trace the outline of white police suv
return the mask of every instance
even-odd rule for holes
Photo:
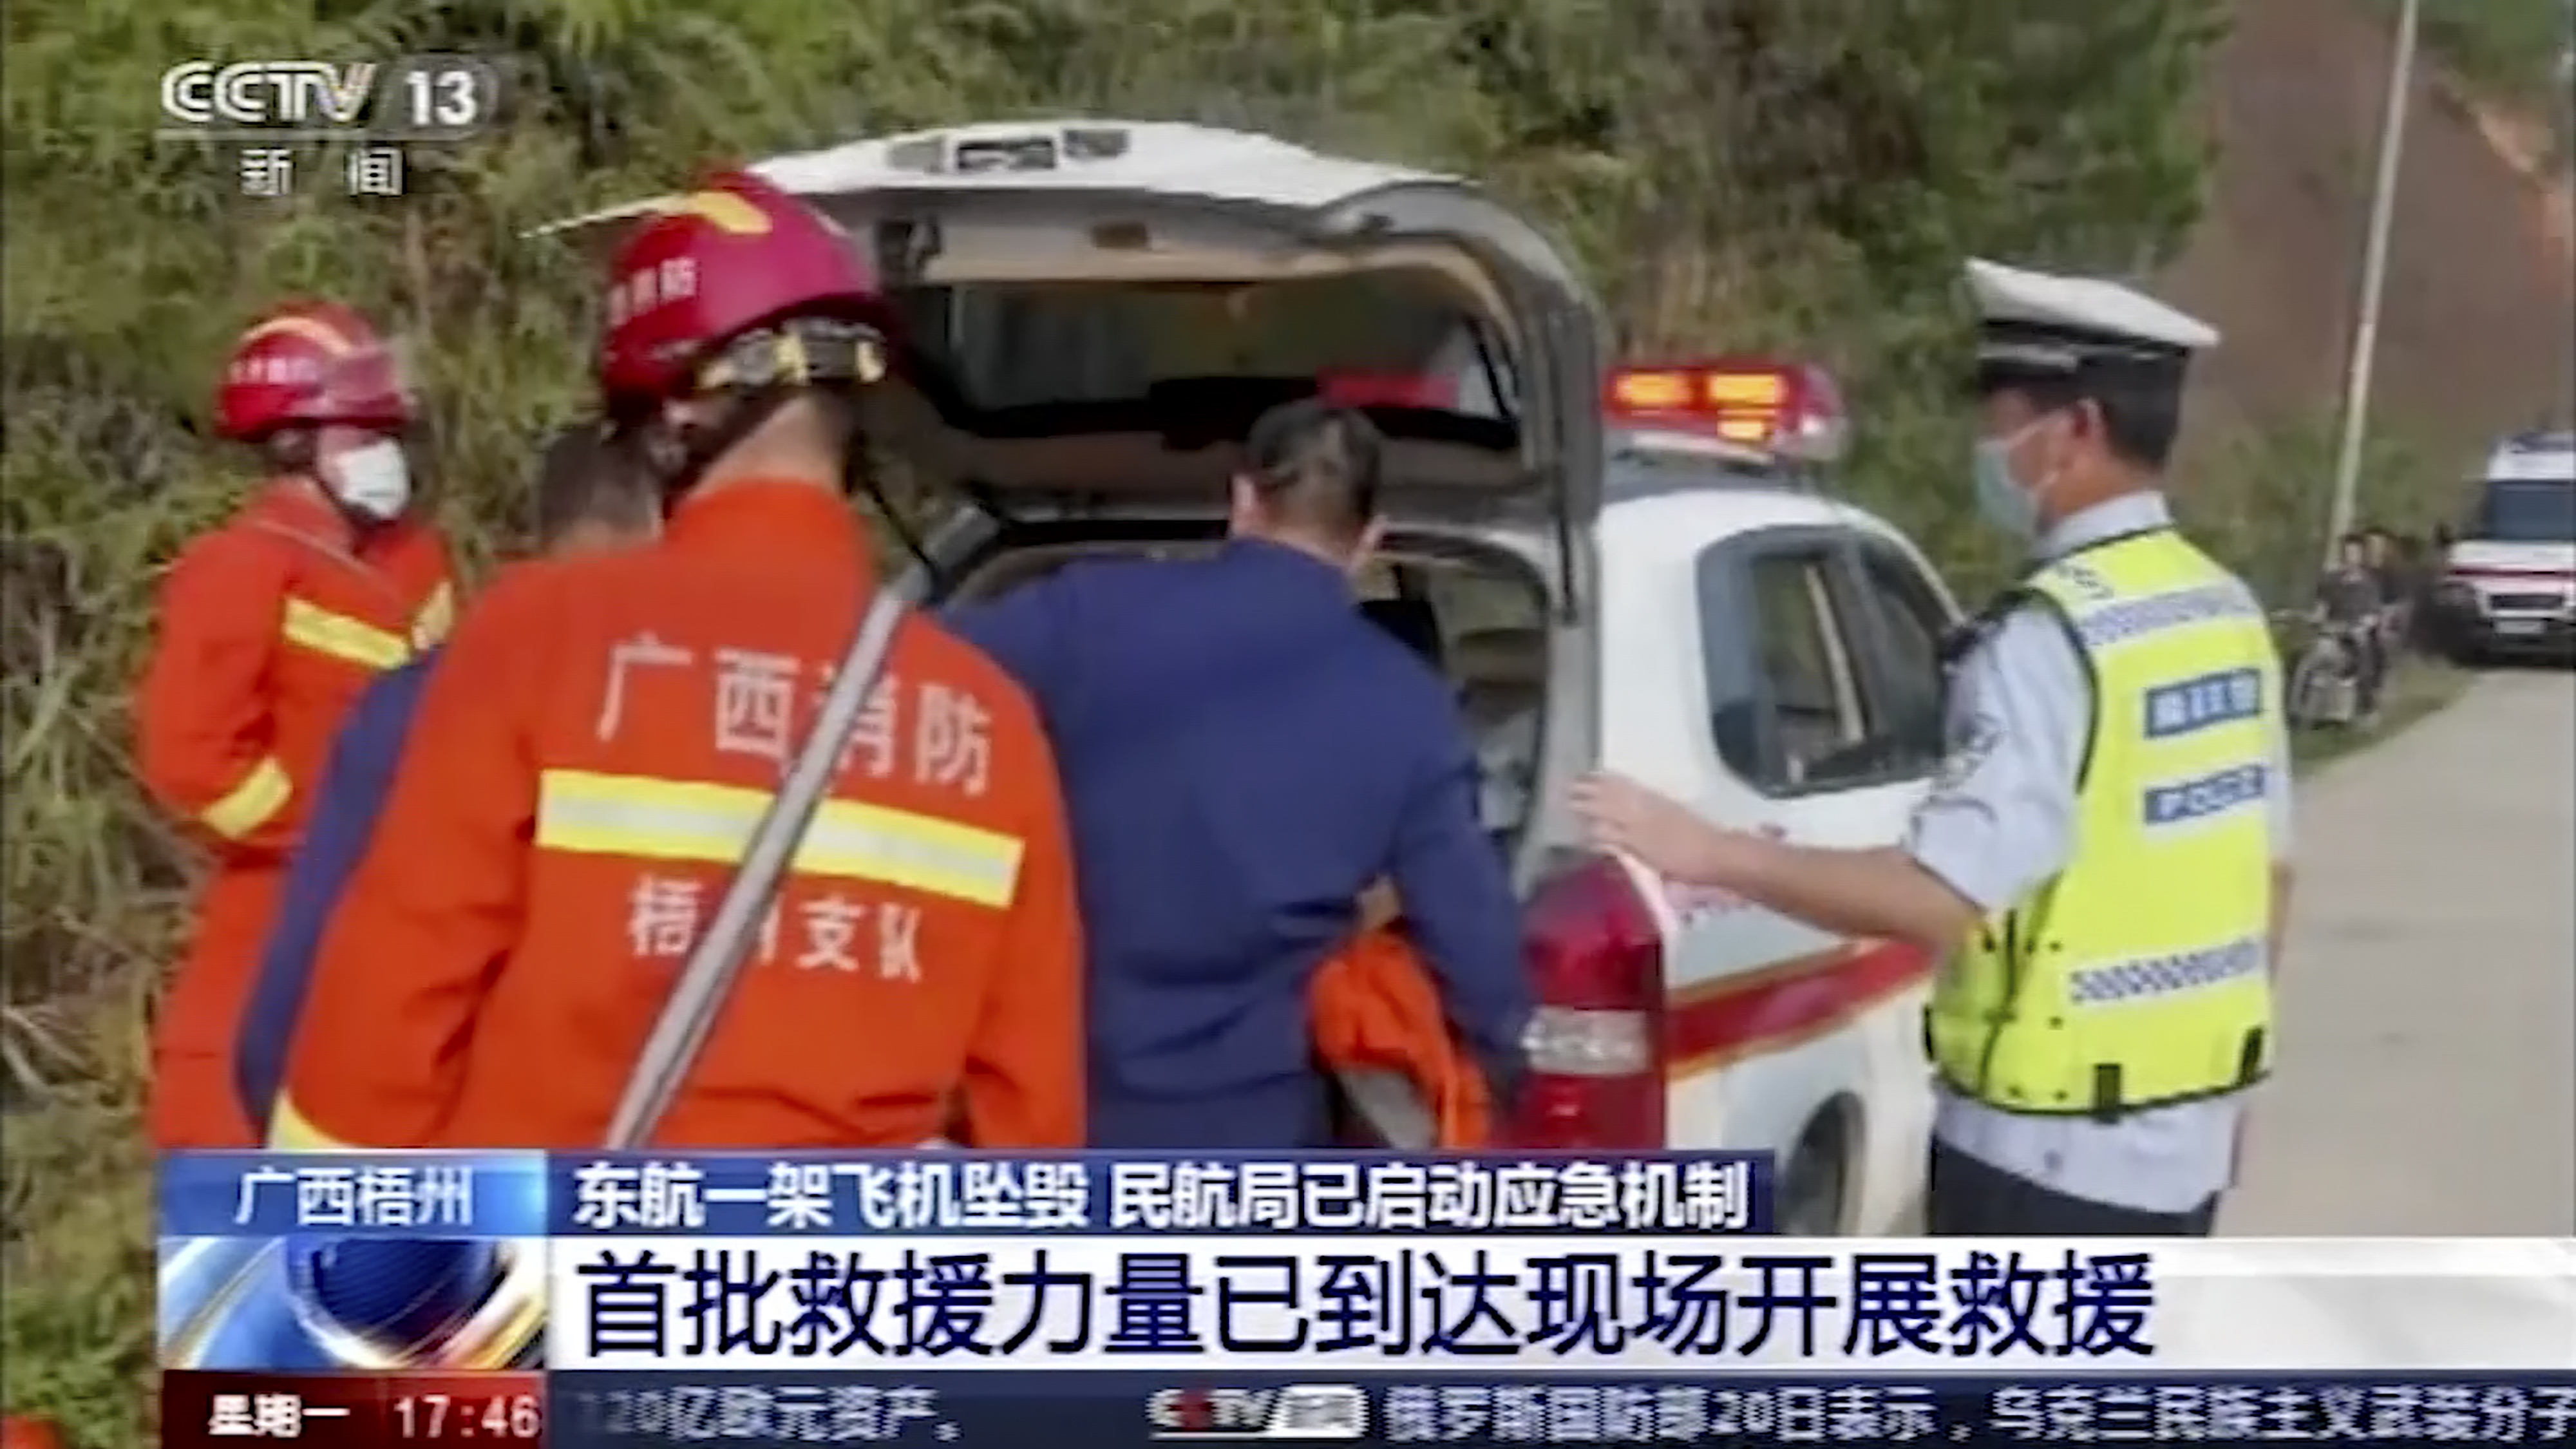
[[[2490,453],[2478,483],[2475,505],[2447,552],[2434,600],[2448,645],[2470,659],[2513,654],[2576,654],[2576,432],[2539,432],[2504,439]]]

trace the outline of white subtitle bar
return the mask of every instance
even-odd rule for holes
[[[1241,1238],[1000,1235],[927,1239],[642,1238],[558,1240],[552,1245],[549,1367],[560,1369],[906,1368],[912,1370],[1415,1371],[1447,1363],[1463,1371],[1698,1372],[1734,1370],[2008,1374],[2576,1370],[2576,1240],[1831,1240],[1410,1235]]]

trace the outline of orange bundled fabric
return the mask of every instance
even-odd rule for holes
[[[1492,1101],[1482,1072],[1452,1034],[1437,989],[1423,961],[1392,920],[1392,901],[1380,899],[1363,915],[1368,927],[1321,968],[1309,992],[1313,1035],[1318,1057],[1333,1070],[1397,1072],[1410,1080],[1431,1107],[1436,1125],[1435,1147],[1448,1151],[1490,1146],[1494,1129]]]

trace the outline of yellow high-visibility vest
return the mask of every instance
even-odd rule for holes
[[[1937,978],[1927,1023],[1936,1070],[1956,1092],[2011,1112],[2102,1117],[2231,1091],[2257,1082],[2270,1066],[2273,1007],[2268,958],[2272,849],[2268,804],[2281,690],[2277,651],[2251,592],[2172,528],[2157,528],[2082,550],[2040,568],[2008,597],[2048,611],[2077,645],[2095,687],[2092,726],[2079,779],[2075,843],[2068,866],[2021,903],[1986,922]]]

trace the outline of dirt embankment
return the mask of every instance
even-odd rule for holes
[[[2234,424],[2313,418],[2338,400],[2353,315],[2392,32],[2362,0],[2239,0],[2212,94],[2220,156],[2203,224],[2185,256],[2164,280],[2174,298],[2223,330],[2224,344],[2202,370],[2195,407],[2202,437]],[[2399,186],[2373,396],[2374,419],[2467,458],[2500,431],[2569,420],[2576,383],[2576,206],[2566,174],[2549,174],[2537,128],[2474,106],[2429,56],[2419,54]]]

